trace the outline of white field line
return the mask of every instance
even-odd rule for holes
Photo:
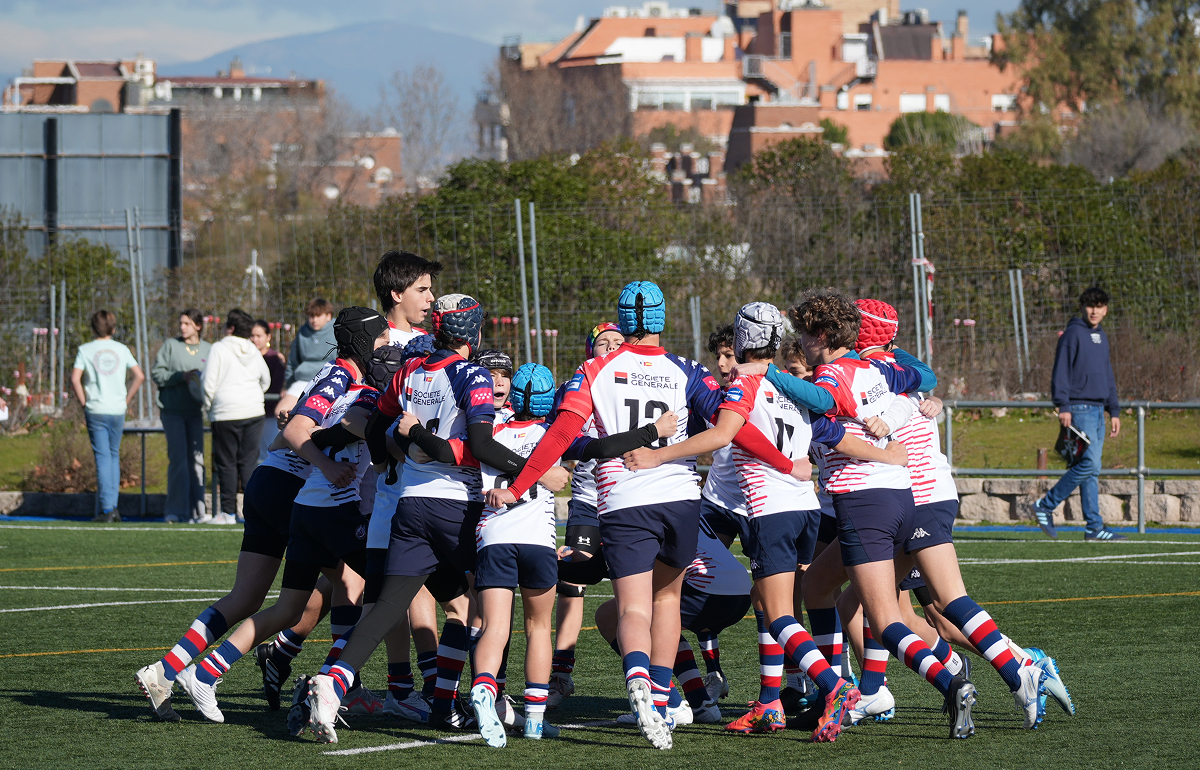
[[[0,613],[10,613],[59,610],[119,606],[144,605],[174,603],[201,602],[215,602],[219,597],[191,597],[182,599],[151,600],[116,602],[88,603],[21,608],[0,609]],[[265,597],[271,599],[277,598],[277,595]]]
[[[477,734],[471,735],[461,735],[426,741],[412,741],[387,745],[330,751],[322,752],[327,756],[351,756],[385,751],[410,749],[449,743],[454,743],[480,740],[481,736]],[[613,726],[617,724],[614,720],[600,720],[574,724],[558,725],[560,729],[567,730],[585,729],[591,727]]]
[[[212,532],[229,531],[241,533],[244,529],[239,525],[216,525],[196,527],[163,526],[159,527],[132,527],[120,526],[116,527],[106,526],[88,527],[84,526],[24,525],[0,523],[0,531],[7,529],[32,530],[43,530],[105,532]]]
[[[1118,561],[1124,563],[1131,559],[1147,559],[1182,556],[1193,556],[1200,555],[1200,551],[1185,551],[1181,552],[1152,553],[1144,554],[1123,554],[1055,559],[978,559],[974,558],[960,559],[960,563],[964,565],[986,565],[1040,563],[1093,563],[1109,561]]]

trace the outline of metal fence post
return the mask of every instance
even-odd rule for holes
[[[134,317],[136,360],[142,365],[140,324],[140,307],[138,301],[138,267],[135,252],[136,248],[133,231],[133,221],[131,209],[125,209],[127,244],[130,268],[131,291]],[[144,419],[146,415],[145,404],[145,396],[146,388],[139,388],[137,396],[138,400],[138,411],[139,419]]]
[[[1145,478],[1146,474],[1145,459],[1145,406],[1140,404],[1137,408],[1137,460],[1138,466],[1137,470],[1138,480],[1137,496],[1138,512],[1138,533],[1145,533],[1145,509],[1144,505],[1145,499]]]
[[[692,296],[688,298],[692,324],[694,360],[699,361],[702,349],[701,322],[701,300],[699,296]]]
[[[1029,343],[1026,310],[1023,289],[1023,270],[1019,268],[1015,270],[1016,278],[1016,283],[1020,315],[1022,341],[1025,364],[1027,369],[1032,370],[1032,365],[1029,350]]]
[[[918,262],[917,227],[917,216],[916,212],[918,193],[909,193],[911,236],[911,254],[913,281],[914,309],[914,318],[916,341],[916,349],[915,354],[918,359],[924,360],[923,349],[924,336],[922,332],[920,269]]]
[[[1017,367],[1020,386],[1024,391],[1024,366],[1022,365],[1021,346],[1020,321],[1018,313],[1018,304],[1015,280],[1015,269],[1009,269],[1008,273],[1014,330],[1014,336],[1016,348]]]
[[[525,334],[524,332],[526,361],[533,361],[530,333],[530,322],[525,265],[524,246],[524,240],[520,199],[516,199],[515,202],[519,271],[521,287],[522,316],[524,323]],[[518,343],[518,352],[521,347]]]
[[[66,349],[65,343],[67,324],[67,304],[66,279],[61,280],[61,300],[59,309],[61,322],[59,328],[59,372],[56,392],[64,409],[68,400],[63,394],[65,389]]]
[[[145,519],[147,511],[146,486],[146,433],[144,429],[140,431],[141,439],[141,488],[140,511],[141,518]]]
[[[537,349],[537,364],[544,364],[543,333],[540,302],[538,259],[535,212],[535,204],[531,201],[529,205],[529,214],[531,245],[532,273],[534,309],[534,315],[536,327]]]
[[[953,437],[953,407],[947,406],[944,408],[945,420],[945,454],[947,459],[947,463],[952,469],[954,466]]]
[[[57,407],[58,395],[56,387],[56,369],[57,337],[55,333],[56,319],[56,291],[52,281],[50,287],[50,315],[48,327],[48,334],[47,357],[49,361],[49,386],[52,390],[50,408]]]

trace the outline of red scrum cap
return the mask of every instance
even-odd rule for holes
[[[855,302],[863,319],[855,347],[856,352],[861,352],[866,349],[885,346],[894,340],[898,331],[898,314],[890,304],[874,299],[860,299]]]

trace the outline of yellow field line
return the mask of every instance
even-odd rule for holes
[[[1200,591],[1126,595],[1057,598],[1056,599],[1020,600],[979,602],[980,605],[1024,604],[1081,601],[1192,596],[1200,596]],[[152,647],[148,648],[130,648],[96,649],[6,654],[0,654],[0,659],[23,657],[51,656],[75,654],[122,652],[137,651],[159,651],[173,649],[168,647]],[[316,642],[332,642],[332,639],[316,639],[307,641]],[[582,627],[580,631],[597,630],[596,627]],[[523,633],[523,629],[514,629],[513,633],[518,634]],[[164,565],[130,565],[134,566],[166,566]],[[743,619],[750,619],[754,615],[746,615]]]
[[[24,568],[0,568],[0,572],[39,571],[72,570],[108,569],[125,568],[182,566],[224,564],[236,564],[238,560],[221,560],[217,561],[195,561],[162,563],[140,564],[108,565],[38,567]]]

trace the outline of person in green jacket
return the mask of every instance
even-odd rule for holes
[[[203,523],[212,517],[205,509],[204,456],[204,433],[201,403],[198,399],[200,373],[204,368],[212,344],[200,339],[204,318],[202,312],[194,308],[187,308],[179,317],[180,337],[166,339],[157,353],[151,376],[158,388],[158,403],[167,443],[168,463],[167,499],[164,518],[167,522],[194,521]]]

